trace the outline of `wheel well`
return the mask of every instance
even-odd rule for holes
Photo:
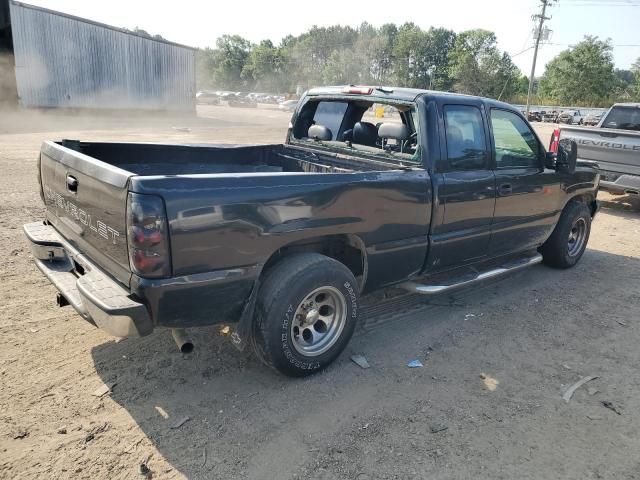
[[[573,197],[569,200],[565,206],[565,210],[569,203],[573,202],[578,203],[582,203],[586,204],[590,211],[593,218],[597,210],[597,203],[594,196],[587,194],[581,194]]]
[[[366,250],[364,244],[361,239],[354,235],[332,235],[328,236],[316,237],[298,241],[285,245],[274,252],[265,264],[263,270],[264,273],[278,262],[290,254],[311,252],[318,253],[334,259],[345,265],[353,274],[358,282],[360,290],[362,290],[366,281],[367,271]]]

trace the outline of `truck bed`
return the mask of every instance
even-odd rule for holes
[[[303,149],[281,144],[267,145],[167,145],[136,143],[103,143],[63,141],[61,145],[83,154],[136,175],[144,176],[249,173],[278,173],[282,172],[309,173],[346,173],[358,171],[384,170],[398,167],[382,162],[360,161],[348,158],[338,158],[334,155],[311,154]]]

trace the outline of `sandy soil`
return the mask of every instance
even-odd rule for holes
[[[343,355],[328,371],[302,381],[285,378],[262,366],[252,355],[239,353],[213,327],[194,332],[196,351],[188,357],[178,353],[167,331],[119,342],[81,320],[70,308],[56,308],[54,290],[33,265],[20,229],[23,223],[40,219],[43,209],[37,190],[35,158],[43,139],[62,139],[191,142],[278,142],[284,138],[289,115],[273,109],[244,110],[213,106],[200,108],[198,117],[176,119],[133,115],[95,118],[76,114],[0,113],[0,257],[2,307],[0,319],[0,478],[140,478],[140,463],[147,465],[153,478],[348,479],[499,479],[640,479],[640,311],[638,287],[640,279],[640,206],[629,198],[602,196],[603,209],[595,221],[587,253],[575,269],[559,272],[539,265],[498,282],[429,301],[411,296],[367,299],[358,331]],[[600,377],[579,389],[568,404],[561,399],[567,387],[588,374]],[[364,371],[348,359],[354,353],[366,355],[372,367]],[[112,392],[100,398],[91,394],[103,384],[113,385]],[[405,363],[419,358],[425,367],[410,370]],[[538,125],[546,142],[551,126]],[[617,413],[602,404],[610,401]]]

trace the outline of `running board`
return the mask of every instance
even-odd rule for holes
[[[518,259],[499,267],[482,272],[478,272],[472,277],[467,276],[462,280],[444,284],[423,284],[412,282],[404,283],[398,286],[412,292],[425,295],[432,295],[444,293],[449,291],[503,275],[512,272],[540,263],[543,255],[537,254],[535,256]]]

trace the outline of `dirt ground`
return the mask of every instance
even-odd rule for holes
[[[640,235],[640,205],[627,197],[601,196],[603,207],[594,224],[588,250],[576,268],[559,272],[540,265],[493,283],[429,301],[413,296],[366,298],[360,326],[342,357],[327,371],[302,381],[285,378],[262,366],[252,354],[239,352],[213,327],[193,332],[196,349],[192,355],[180,355],[167,331],[118,342],[80,319],[71,308],[55,307],[55,290],[34,267],[20,229],[23,223],[42,219],[43,208],[37,191],[36,156],[43,139],[62,139],[183,142],[278,142],[284,139],[289,115],[274,109],[233,109],[213,106],[200,108],[198,117],[172,118],[131,114],[97,118],[73,113],[0,112],[0,258],[0,298],[0,478],[141,478],[140,464],[147,465],[153,478],[232,479],[625,479],[640,478]],[[567,387],[588,374],[600,377],[577,390],[568,405],[561,397]],[[365,355],[372,366],[365,371],[349,360],[354,353]],[[111,393],[99,398],[91,394],[104,384],[113,385]],[[410,370],[405,364],[419,358],[425,367]],[[537,125],[546,143],[551,126]]]

